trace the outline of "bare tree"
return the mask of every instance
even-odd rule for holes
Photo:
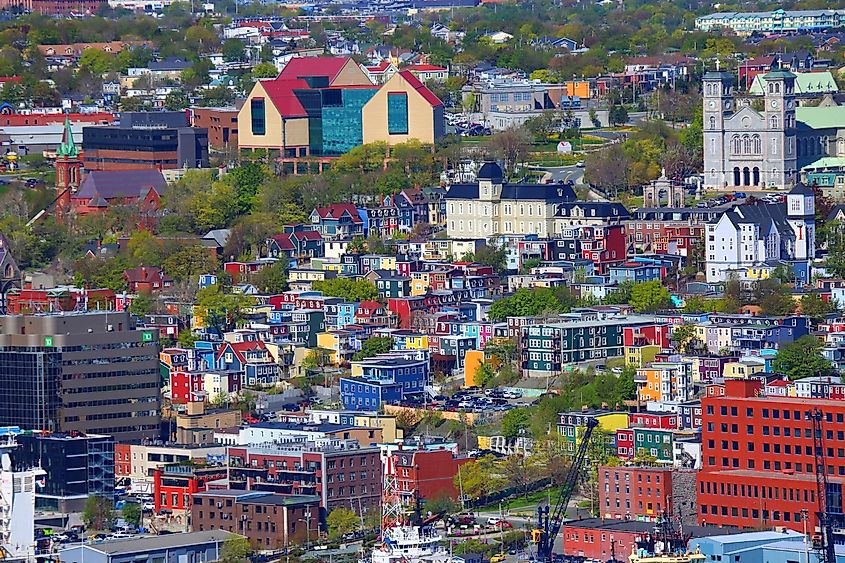
[[[494,134],[490,140],[490,148],[496,156],[504,161],[507,174],[511,174],[514,170],[517,164],[525,160],[531,140],[529,133],[524,128],[516,127]]]

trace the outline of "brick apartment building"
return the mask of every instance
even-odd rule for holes
[[[696,474],[694,470],[665,467],[635,466],[602,466],[598,470],[599,513],[603,518],[655,521],[667,511],[683,519],[685,525],[695,524],[696,507]]]
[[[378,510],[382,489],[382,465],[378,447],[361,447],[355,440],[340,440],[320,447],[313,443],[287,444],[275,447],[230,446],[228,450],[230,487],[235,489],[263,491],[289,495],[317,496],[325,513],[342,506],[363,514],[370,510]]]
[[[823,427],[830,494],[827,505],[837,518],[842,518],[842,488],[845,478],[845,402],[817,399],[811,403],[800,397],[761,396],[762,382],[755,380],[726,380],[724,386],[715,385],[708,387],[702,402],[702,469],[698,476],[699,522],[760,529],[782,526],[800,532],[804,529],[802,510],[808,509],[808,529],[813,530],[818,524],[816,513],[816,483],[814,469],[812,422],[807,419],[808,409],[820,409],[824,415]]]
[[[162,510],[181,511],[190,510],[192,504],[191,500],[195,494],[206,490],[209,482],[225,478],[227,474],[227,467],[220,465],[204,465],[200,463],[185,462],[164,465],[153,470],[154,490],[154,506],[157,513]]]
[[[286,495],[264,492],[224,489],[194,494],[191,507],[191,522],[193,531],[217,530],[225,530],[246,536],[254,548],[262,550],[277,550],[293,544],[300,544],[317,539],[321,523],[319,507],[319,498],[315,496]]]
[[[400,450],[392,454],[387,471],[393,471],[396,477],[399,491],[403,504],[415,507],[417,501],[430,500],[446,497],[457,500],[459,493],[454,484],[454,477],[457,473],[460,466],[469,461],[470,458],[455,456],[452,451],[446,449],[432,450]]]

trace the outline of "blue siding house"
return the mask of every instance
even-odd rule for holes
[[[422,395],[429,382],[429,363],[427,359],[420,360],[395,357],[377,357],[352,363],[352,377],[340,378],[340,387],[341,401],[345,409],[352,410],[358,409],[373,410],[378,409],[382,404],[399,402],[411,397]]]

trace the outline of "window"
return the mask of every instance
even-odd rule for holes
[[[407,94],[402,92],[396,93],[388,93],[388,101],[387,105],[388,115],[388,134],[408,134],[408,103]]]
[[[262,98],[255,98],[251,100],[251,117],[252,135],[264,135],[266,131],[265,108],[265,100]]]

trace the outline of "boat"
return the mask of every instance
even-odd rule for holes
[[[362,561],[362,563],[452,563],[454,559],[449,552],[442,544],[443,539],[439,532],[431,525],[395,525],[384,530],[381,538],[382,542],[372,550],[370,558]]]
[[[660,517],[653,532],[638,536],[635,540],[629,559],[629,563],[704,563],[707,558],[697,549],[691,552],[686,548],[690,537],[684,535],[682,531],[675,529],[668,514],[664,513]]]

